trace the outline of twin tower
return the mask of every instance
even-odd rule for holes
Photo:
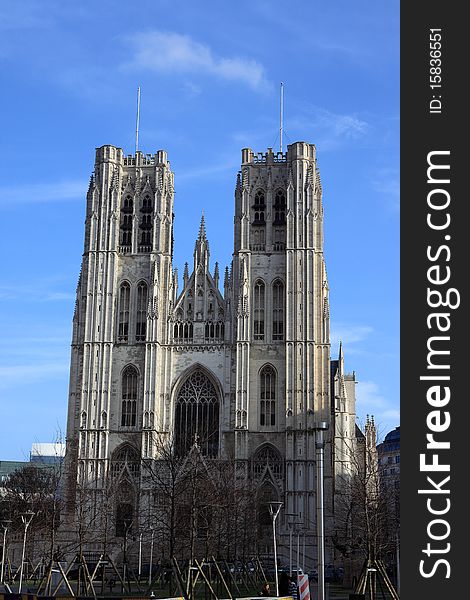
[[[283,501],[283,512],[296,518],[315,539],[315,424],[328,422],[325,468],[326,519],[332,527],[335,480],[349,469],[355,438],[355,376],[345,374],[341,349],[338,360],[330,360],[329,291],[323,251],[323,217],[322,190],[314,145],[296,141],[285,152],[256,153],[243,148],[241,169],[236,178],[233,260],[221,276],[217,262],[211,270],[204,218],[197,235],[192,266],[185,265],[182,286],[172,262],[175,184],[166,152],[125,156],[122,149],[108,145],[98,148],[87,199],[84,251],[74,314],[67,435],[67,502],[71,511],[80,490],[88,489],[102,495],[111,479],[122,477],[122,492],[111,507],[118,536],[126,519],[138,520],[144,484],[139,464],[146,460],[158,460],[162,439],[171,445],[176,456],[186,456],[196,444],[204,459],[235,460],[237,477],[251,482],[262,498]],[[280,519],[281,532],[288,533],[288,517]]]

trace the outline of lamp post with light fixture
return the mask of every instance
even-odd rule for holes
[[[268,503],[268,509],[272,520],[273,532],[274,561],[275,574],[276,590],[276,596],[279,596],[278,568],[277,561],[277,554],[276,531],[275,522],[283,503],[278,501],[272,501]]]
[[[6,539],[8,528],[11,523],[11,520],[5,520],[7,519],[3,520],[1,524],[3,529],[3,539],[2,554],[2,558],[0,576],[0,583],[4,583],[4,575],[6,555]]]
[[[25,555],[26,540],[28,528],[35,514],[35,513],[31,511],[27,511],[21,515],[21,519],[23,523],[24,527],[24,533],[22,550],[22,554],[20,570],[20,576],[19,581],[18,594],[21,594],[22,584],[23,578],[23,574]]]
[[[318,600],[325,600],[325,546],[324,523],[324,458],[325,438],[324,434],[328,429],[328,423],[325,421],[320,421],[315,423],[314,427],[315,435],[316,461],[316,522],[317,544],[318,572]]]

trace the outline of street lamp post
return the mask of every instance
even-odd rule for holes
[[[151,535],[150,556],[150,560],[148,584],[150,586],[152,582],[153,561],[154,541],[154,529],[152,526],[151,531]]]
[[[289,573],[292,574],[292,565],[293,545],[293,527],[295,523],[294,521],[290,521],[291,516],[292,517],[297,517],[297,513],[284,513],[285,517],[289,518],[288,519],[289,533]]]
[[[1,566],[0,579],[0,583],[4,583],[5,562],[6,558],[6,539],[8,528],[12,521],[8,520],[2,520],[3,535],[2,558]]]
[[[139,548],[138,567],[138,575],[139,583],[141,579],[142,563],[142,539],[143,533],[141,530],[139,533]]]
[[[21,515],[21,519],[23,523],[24,527],[24,533],[22,550],[22,554],[20,570],[19,586],[18,590],[18,594],[21,594],[23,574],[25,555],[26,540],[27,532],[29,526],[35,514],[35,513],[31,511],[27,511]]]
[[[283,503],[281,502],[273,501],[268,504],[269,509],[269,513],[272,519],[273,533],[274,559],[275,574],[276,592],[276,596],[279,596],[278,566],[277,563],[277,552],[276,533],[275,522],[280,510]]]
[[[325,549],[324,526],[324,458],[325,438],[324,434],[328,427],[328,422],[321,421],[314,424],[315,436],[316,458],[316,518],[317,540],[318,572],[318,600],[325,600]]]

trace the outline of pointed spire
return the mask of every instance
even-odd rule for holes
[[[196,273],[199,265],[203,266],[204,270],[208,270],[209,266],[209,244],[206,235],[204,213],[202,213],[198,237],[195,244],[194,259],[194,272]]]
[[[225,267],[224,282],[224,288],[227,288],[229,285],[229,271],[228,266]]]
[[[188,282],[189,276],[189,271],[188,264],[186,261],[184,266],[183,281],[183,285],[185,289],[186,287]]]
[[[206,240],[206,234],[205,225],[204,212],[202,212],[202,214],[200,224],[198,240]]]
[[[219,266],[217,261],[215,264],[214,273],[213,279],[214,279],[215,286],[218,290],[219,282]]]

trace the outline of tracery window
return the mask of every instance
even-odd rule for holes
[[[272,318],[273,318],[272,325],[272,337],[273,341],[283,340],[284,336],[284,288],[283,283],[279,280],[275,280],[272,287],[272,305],[273,309]]]
[[[253,220],[252,224],[257,225],[265,225],[265,212],[266,208],[265,199],[265,195],[263,190],[258,190],[255,195],[254,199],[253,210]]]
[[[129,475],[134,479],[138,480],[140,475],[140,458],[137,449],[126,443],[118,447],[112,454],[110,464],[111,475],[113,480],[119,479],[120,476],[124,474],[127,478]]]
[[[269,444],[264,444],[260,447],[259,447],[253,456],[252,461],[252,473],[254,478],[257,479],[263,477],[267,472],[275,477],[275,479],[279,479],[283,477],[284,468],[283,467],[283,460],[278,450]]]
[[[143,197],[141,207],[141,212],[152,212],[153,208],[153,204],[151,196],[147,194]]]
[[[253,327],[254,340],[264,340],[265,311],[265,283],[261,280],[256,280],[254,287],[254,299],[253,304],[254,308]]]
[[[286,198],[285,194],[283,190],[277,190],[275,197],[274,204],[274,216],[273,225],[285,225],[286,205]]]
[[[137,309],[136,332],[136,341],[145,341],[146,337],[147,312],[148,296],[148,288],[146,282],[140,282],[137,287]]]
[[[276,423],[276,375],[274,370],[270,365],[263,367],[260,373],[260,426],[274,426]]]
[[[216,458],[218,454],[219,436],[219,404],[218,395],[214,385],[202,369],[196,369],[183,383],[177,395],[175,417],[175,442],[177,456],[185,456],[188,452],[196,441],[203,455],[212,458]]]
[[[123,342],[127,342],[129,334],[129,321],[130,299],[130,284],[127,282],[123,282],[120,287],[119,302],[119,310],[118,333],[118,341]]]
[[[132,196],[128,194],[124,198],[121,210],[120,237],[120,242],[121,246],[127,247],[131,246],[132,242],[133,211],[133,201]]]
[[[137,411],[137,400],[138,378],[138,374],[137,370],[134,366],[130,365],[124,369],[122,377],[122,393],[121,426],[128,427],[132,427],[136,425]]]

